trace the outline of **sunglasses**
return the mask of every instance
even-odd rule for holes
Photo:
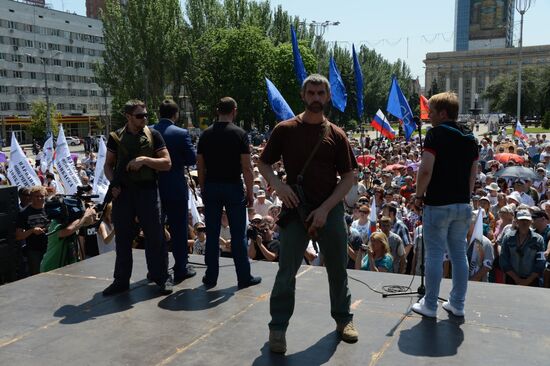
[[[137,119],[141,119],[148,118],[148,114],[146,113],[137,113],[132,115]]]
[[[197,227],[197,232],[206,232],[206,227],[199,227],[198,229]]]
[[[368,214],[369,212],[368,211],[360,210],[359,212],[361,213]]]

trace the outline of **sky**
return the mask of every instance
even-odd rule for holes
[[[455,0],[386,0],[382,1],[364,0],[270,0],[273,7],[280,5],[292,15],[296,15],[308,22],[315,21],[320,22],[324,21],[341,22],[338,26],[327,27],[324,36],[325,41],[337,42],[342,46],[351,48],[352,42],[357,47],[364,45],[375,50],[385,58],[392,62],[402,58],[409,66],[413,77],[419,77],[421,85],[424,85],[424,61],[426,53],[453,51],[454,43],[454,22]],[[523,46],[550,44],[550,34],[547,23],[550,16],[550,0],[536,0],[524,17],[524,29]],[[63,10],[85,15],[85,0],[47,0],[55,10]],[[520,31],[520,15],[516,12],[514,16],[514,43],[517,44]]]

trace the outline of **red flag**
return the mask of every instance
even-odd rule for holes
[[[429,119],[429,115],[428,117],[429,111],[429,106],[428,99],[422,95],[420,95],[420,117],[422,120],[426,120]]]

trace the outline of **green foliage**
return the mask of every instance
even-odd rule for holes
[[[522,92],[521,111],[523,116],[530,115],[542,115],[545,111],[550,101],[550,67],[532,66],[534,67],[526,67],[522,72]],[[518,77],[517,73],[506,73],[499,76],[490,83],[482,97],[490,100],[490,109],[495,112],[501,112],[516,116],[517,110],[517,89]]]
[[[432,96],[439,93],[439,89],[438,84],[436,79],[434,78],[432,81],[430,89],[429,89],[427,98],[429,99]]]
[[[40,141],[44,141],[46,139],[47,109],[46,102],[42,100],[36,100],[31,103],[31,122],[28,128],[30,133],[32,134],[32,137]],[[58,124],[57,120],[61,118],[61,114],[56,111],[56,106],[50,103],[50,112],[51,128],[54,136],[56,136],[58,132]]]
[[[174,87],[174,80],[178,81],[178,89],[184,77],[180,75],[187,64],[189,57],[187,44],[184,40],[184,23],[183,18],[178,0],[128,0],[127,6],[122,7],[119,0],[106,0],[106,10],[102,15],[105,43],[104,64],[96,68],[96,75],[101,86],[108,87],[113,97],[120,102],[133,98],[143,99],[152,109],[156,108],[170,86]],[[119,112],[113,108],[114,112],[113,118],[120,118],[115,114]]]
[[[193,53],[199,57],[193,59],[192,75],[196,77],[189,78],[189,85],[194,99],[201,101],[198,105],[201,114],[212,115],[214,105],[221,97],[229,95],[236,99],[239,107],[237,120],[245,120],[245,126],[249,128],[251,123],[262,121],[262,115],[267,103],[264,77],[269,74],[269,67],[273,57],[274,47],[267,37],[256,27],[247,26],[239,29],[212,29],[199,38],[193,48]]]
[[[148,104],[151,113],[165,95],[170,94],[176,98],[189,96],[195,114],[194,122],[206,117],[211,121],[215,116],[214,106],[220,97],[230,95],[237,100],[239,107],[238,121],[243,120],[245,128],[253,124],[261,128],[266,124],[274,124],[275,116],[268,105],[265,77],[271,78],[296,114],[304,109],[299,93],[300,88],[294,74],[290,41],[290,25],[295,27],[304,64],[309,73],[317,72],[319,62],[321,74],[328,75],[328,58],[333,54],[348,93],[348,105],[343,114],[333,109],[329,114],[330,119],[343,126],[352,125],[349,121],[356,118],[356,94],[351,55],[348,50],[337,45],[330,46],[322,38],[318,39],[306,20],[290,15],[280,5],[272,9],[269,1],[231,0],[186,0],[183,15],[178,0],[128,0],[127,7],[121,7],[119,0],[107,0],[103,16],[105,44],[104,64],[96,66],[96,75],[99,85],[109,90],[113,98],[112,128],[117,128],[125,123],[120,111],[125,101],[131,98],[141,98]],[[368,120],[378,108],[385,109],[392,73],[398,76],[404,94],[409,95],[410,69],[400,60],[392,64],[373,51],[361,46],[358,54],[364,75],[364,103],[366,107],[364,120]]]

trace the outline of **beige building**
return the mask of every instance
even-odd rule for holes
[[[518,67],[518,48],[501,48],[497,49],[484,49],[465,51],[427,53],[425,61],[425,88],[428,93],[435,79],[439,91],[453,91],[458,94],[460,103],[460,114],[469,114],[469,109],[474,108],[476,94],[478,98],[478,108],[482,109],[481,113],[487,113],[500,112],[489,110],[489,101],[481,99],[481,95],[489,84],[499,75],[505,73],[517,73]],[[550,45],[523,47],[522,56],[522,62],[524,67],[536,65],[550,65]]]

